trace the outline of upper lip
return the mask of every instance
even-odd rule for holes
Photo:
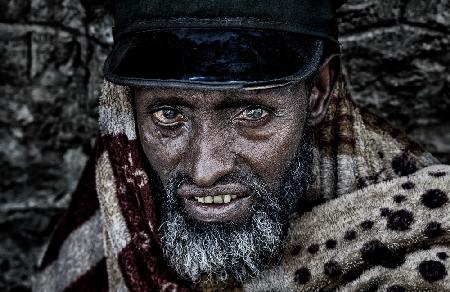
[[[249,191],[245,186],[238,184],[227,184],[225,185],[220,185],[204,188],[200,188],[196,186],[192,185],[182,185],[177,191],[178,195],[184,198],[205,197],[209,196],[230,195],[235,195],[239,197],[249,196]]]

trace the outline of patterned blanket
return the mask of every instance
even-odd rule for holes
[[[332,95],[332,100],[325,120],[314,134],[314,165],[315,183],[308,188],[305,206],[291,220],[280,264],[262,273],[247,283],[220,283],[208,282],[192,283],[182,279],[168,267],[163,257],[151,183],[144,166],[145,157],[139,145],[132,105],[132,92],[130,88],[105,82],[99,108],[100,135],[95,148],[95,153],[88,162],[68,209],[57,227],[42,259],[34,284],[34,291],[216,291],[220,290],[251,291],[450,291],[450,201],[450,166],[440,165],[428,154],[380,119],[356,107],[352,100],[343,76]]]

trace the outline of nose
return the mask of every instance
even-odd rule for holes
[[[198,132],[196,136],[192,138],[190,153],[188,156],[190,161],[190,167],[189,172],[194,184],[200,187],[207,187],[211,186],[222,177],[232,172],[234,165],[234,155],[230,148],[229,144],[223,133],[214,127],[206,127]]]

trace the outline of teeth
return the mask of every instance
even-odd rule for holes
[[[214,203],[223,203],[223,196],[214,196],[213,199]]]
[[[229,203],[233,200],[237,198],[237,195],[220,195],[218,196],[213,196],[199,197],[195,197],[195,201],[196,199],[198,203],[212,204],[212,203],[216,204],[220,204],[225,203],[225,204]]]

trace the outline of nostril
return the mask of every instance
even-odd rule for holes
[[[194,163],[191,175],[194,184],[200,187],[209,187],[213,185],[222,177],[227,175],[231,173],[233,168],[233,159],[226,159],[228,160],[221,159],[217,159],[217,157],[209,156],[198,160]]]

